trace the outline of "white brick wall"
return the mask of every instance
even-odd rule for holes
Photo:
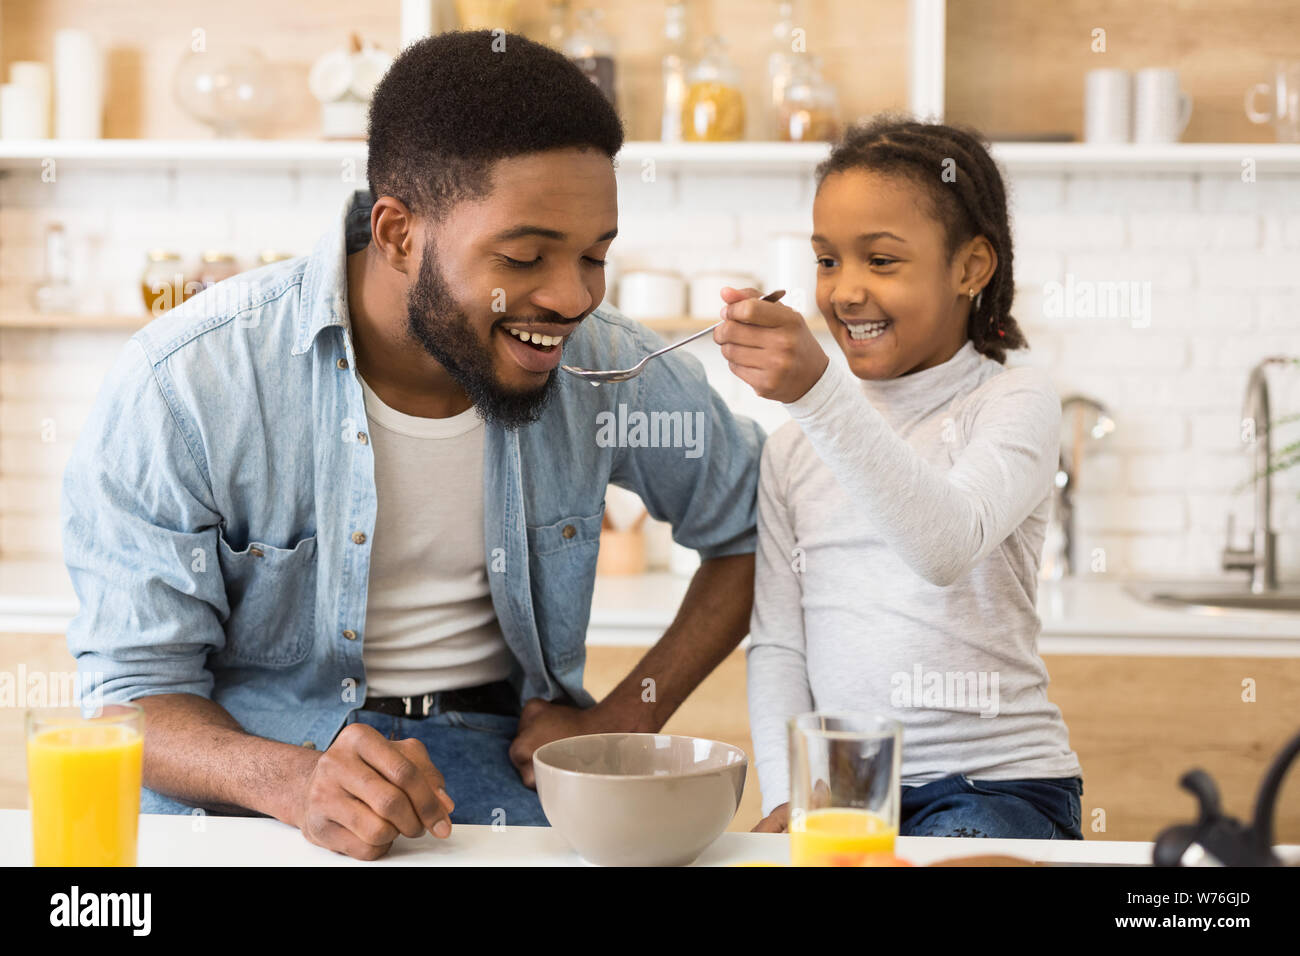
[[[1235,513],[1239,546],[1251,525],[1249,448],[1240,440],[1242,398],[1248,369],[1265,354],[1300,354],[1300,175],[1267,175],[1250,184],[1231,174],[1033,174],[1011,178],[1017,288],[1016,311],[1033,349],[1013,359],[1049,369],[1063,395],[1079,391],[1108,405],[1118,429],[1088,452],[1080,480],[1079,531],[1085,554],[1104,548],[1108,574],[1217,575],[1227,514]],[[42,228],[56,219],[85,241],[77,247],[79,276],[107,288],[102,307],[134,310],[145,250],[158,245],[174,247],[191,259],[210,246],[227,248],[249,263],[263,247],[306,253],[354,186],[338,173],[64,171],[53,185],[25,173],[0,177],[0,281],[12,291],[40,271]],[[126,333],[0,331],[0,555],[57,554],[58,475],[100,380]],[[640,165],[619,169],[620,235],[612,251],[618,273],[649,266],[691,272],[723,268],[764,274],[768,236],[811,231],[812,180],[809,175],[692,173],[660,165],[652,183],[642,180]],[[1051,318],[1044,307],[1049,283],[1065,283],[1072,281],[1149,283],[1151,314],[1144,328],[1125,318]],[[1283,577],[1300,580],[1300,468],[1275,478],[1274,523]],[[779,405],[760,399],[730,373],[710,341],[689,346],[731,406],[772,431],[787,419]],[[1299,369],[1271,374],[1275,414],[1300,413]],[[1277,443],[1300,439],[1299,422],[1278,428]],[[843,360],[828,337],[822,339],[835,361]]]

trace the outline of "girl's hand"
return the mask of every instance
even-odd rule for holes
[[[818,381],[830,361],[799,313],[782,303],[762,301],[757,290],[750,288],[739,290],[724,286],[720,293],[727,304],[720,310],[724,323],[714,330],[713,337],[733,373],[752,386],[760,397],[787,403],[801,398]]]
[[[756,825],[751,832],[760,832],[783,833],[788,831],[789,802],[780,805]]]

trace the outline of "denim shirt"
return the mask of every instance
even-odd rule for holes
[[[345,256],[369,242],[369,191],[348,197],[339,225],[323,236],[310,255],[264,266],[208,288],[134,333],[115,360],[73,449],[61,490],[63,553],[80,605],[66,636],[85,692],[111,703],[162,693],[190,693],[214,700],[250,734],[324,749],[367,696],[362,654],[376,495],[374,460],[348,317]],[[699,360],[678,350],[654,361],[632,382],[597,389],[560,371],[557,392],[537,422],[514,430],[487,424],[484,449],[484,560],[496,615],[515,661],[510,680],[521,696],[594,704],[583,686],[585,645],[607,484],[612,483],[639,493],[651,515],[672,525],[674,540],[708,558],[755,551],[756,489],[763,430],[750,419],[734,416],[708,384]],[[581,322],[564,347],[566,362],[589,368],[625,368],[664,343],[655,334],[604,305]],[[675,411],[698,425],[697,448],[663,446],[683,436],[664,425]],[[637,411],[659,415],[660,433],[635,429]],[[427,506],[438,508],[438,488],[430,487]]]

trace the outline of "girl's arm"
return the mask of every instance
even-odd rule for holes
[[[793,529],[786,505],[784,486],[774,462],[773,449],[778,442],[775,436],[766,443],[761,456],[757,518],[758,537],[748,656],[748,702],[752,737],[761,791],[763,817],[789,799],[787,718],[814,709],[807,675],[802,604],[801,562],[797,553]]]
[[[814,449],[858,507],[863,509],[877,532],[916,573],[934,585],[949,586],[992,551],[1019,526],[1046,495],[1058,464],[1060,416],[1059,398],[1046,374],[1029,367],[1007,370],[985,383],[983,399],[970,422],[970,438],[947,472],[923,460],[873,406],[848,368],[831,362],[810,390],[785,406],[803,429]]]

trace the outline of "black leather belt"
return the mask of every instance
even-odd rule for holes
[[[497,714],[517,717],[520,713],[518,694],[507,681],[503,681],[467,688],[454,689],[407,697],[367,697],[361,708],[393,716],[422,719],[432,714],[454,711]]]

